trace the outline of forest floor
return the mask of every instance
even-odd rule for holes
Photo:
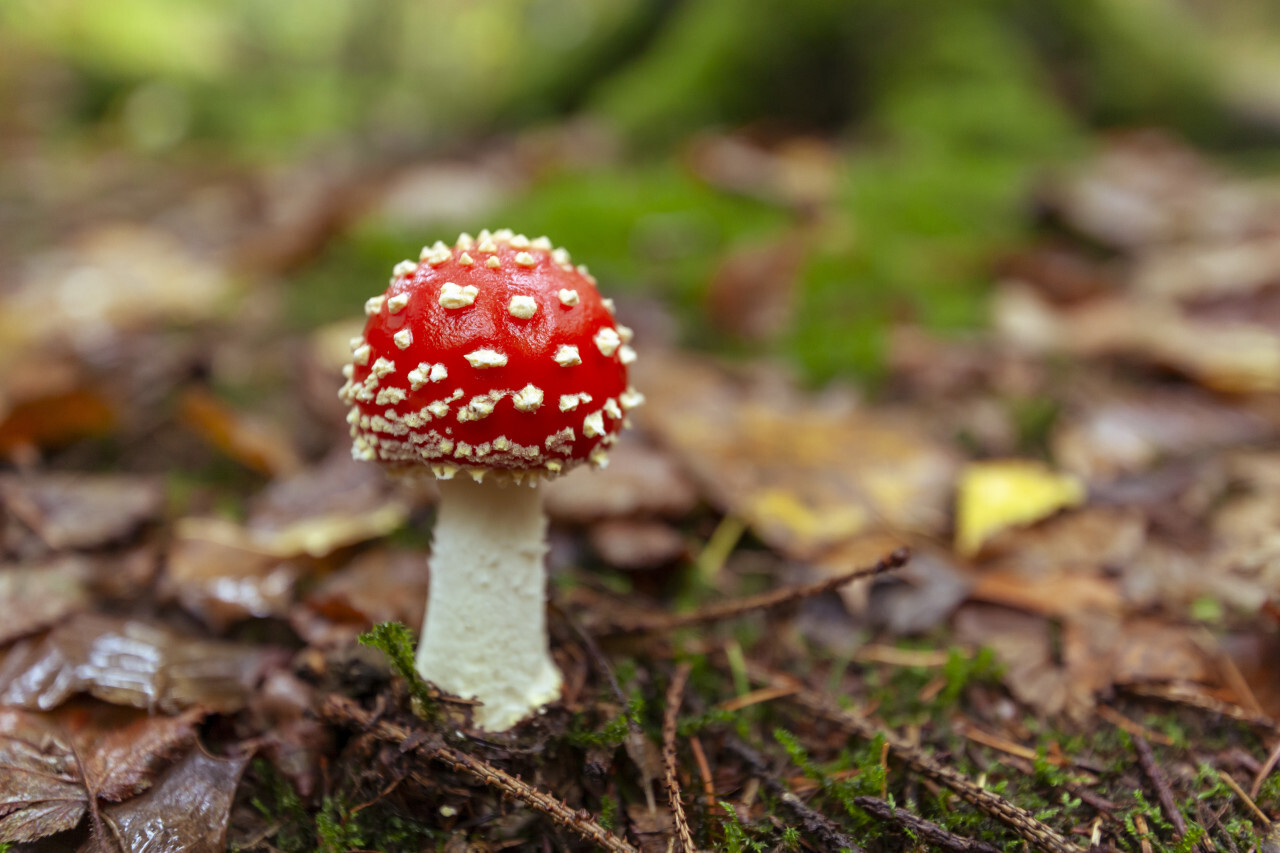
[[[556,156],[546,139],[449,173],[410,164],[266,174],[192,168],[146,176],[139,162],[89,161],[56,193],[34,194],[32,223],[0,238],[12,264],[0,302],[0,524],[0,840],[21,851],[668,850],[1280,850],[1280,228],[1280,184],[1231,174],[1167,138],[1120,137],[1043,187],[1036,238],[1006,251],[990,286],[987,330],[942,337],[905,319],[886,330],[883,376],[873,397],[838,381],[815,391],[770,357],[726,359],[681,345],[668,305],[635,291],[618,296],[618,314],[637,331],[634,383],[649,399],[604,471],[579,470],[549,485],[552,648],[565,680],[562,700],[507,735],[468,732],[456,706],[405,675],[426,597],[432,486],[409,486],[351,458],[338,385],[364,298],[381,290],[381,279],[345,283],[351,318],[317,326],[296,281],[338,242],[413,193],[484,191],[487,164]],[[710,303],[753,307],[795,267],[774,244],[743,248],[713,279]],[[756,334],[749,311],[721,322],[724,336]]]

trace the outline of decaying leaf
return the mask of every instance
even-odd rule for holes
[[[966,466],[960,476],[957,500],[956,539],[958,551],[967,555],[976,554],[984,542],[1005,528],[1027,524],[1046,518],[1062,509],[1082,503],[1085,497],[1085,486],[1076,476],[1054,472],[1038,461],[1013,459],[975,462]]]
[[[236,411],[210,392],[201,388],[189,388],[183,393],[180,404],[181,421],[222,453],[251,469],[270,476],[288,475],[300,470],[301,463],[290,436],[273,424]]]
[[[196,743],[195,727],[205,712],[193,709],[173,718],[89,701],[73,703],[49,714],[0,707],[0,841],[29,841],[75,827],[88,810],[98,808],[98,801],[120,802],[147,790],[166,764]]]
[[[32,709],[52,709],[82,691],[114,704],[169,711],[195,706],[224,713],[244,706],[247,694],[271,652],[263,647],[189,638],[137,621],[97,615],[84,615],[54,628],[46,636],[18,642],[0,660],[0,699],[2,703]]]
[[[873,527],[941,532],[946,519],[946,503],[956,466],[952,454],[920,433],[913,423],[835,405],[827,406],[778,381],[746,389],[720,370],[688,353],[648,359],[643,384],[652,403],[638,411],[645,422],[676,454],[722,510],[746,519],[761,538],[788,556],[805,559]]]
[[[72,555],[55,558],[46,562],[0,568],[0,644],[53,625],[69,615],[87,609],[91,604],[88,582],[91,570],[89,562],[82,557]]]
[[[251,503],[249,520],[243,525],[220,518],[185,518],[177,523],[165,581],[165,591],[210,624],[219,628],[241,618],[283,615],[294,602],[294,584],[307,573],[309,559],[325,557],[337,549],[390,533],[404,522],[409,510],[376,466],[356,463],[344,449],[316,467],[273,483]]]
[[[1092,394],[1055,429],[1052,439],[1054,456],[1066,469],[1093,482],[1109,480],[1123,474],[1140,471],[1160,461],[1259,440],[1276,430],[1264,415],[1236,402],[1217,398],[1191,388],[1156,390],[1123,388],[1102,397]]]
[[[222,853],[226,848],[227,821],[240,778],[250,757],[216,758],[197,748],[176,764],[147,792],[130,800],[104,807],[100,815],[110,838],[91,837],[80,849],[79,853]]]
[[[131,225],[111,224],[96,228],[71,244],[34,259],[19,287],[0,300],[0,355],[44,342],[72,344],[111,336],[156,323],[189,321],[209,317],[230,294],[230,280],[221,267],[210,258],[197,258],[170,236],[158,230]],[[182,287],[174,288],[174,281],[182,281]]]
[[[329,647],[351,642],[354,637],[376,624],[387,622],[401,622],[415,631],[420,629],[428,587],[427,555],[414,551],[375,549],[362,554],[345,567],[324,578],[291,614],[291,621],[297,631],[314,645]]]
[[[546,508],[550,518],[571,523],[584,523],[608,518],[655,515],[672,518],[682,517],[695,507],[698,497],[695,487],[668,454],[629,437],[610,451],[609,466],[602,470],[578,468],[546,484]]]
[[[97,547],[128,536],[142,524],[156,519],[162,509],[163,492],[155,479],[125,475],[45,473],[37,475],[0,477],[0,496],[5,508],[23,521],[52,549]]]

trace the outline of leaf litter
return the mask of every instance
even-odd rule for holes
[[[299,222],[290,244],[272,254],[239,222],[205,244],[149,227],[106,225],[37,256],[4,304],[20,307],[52,291],[61,321],[4,329],[0,344],[0,445],[16,462],[0,481],[0,765],[0,838],[44,849],[140,850],[313,849],[320,844],[461,845],[719,849],[745,837],[783,844],[795,818],[807,845],[844,837],[884,850],[917,831],[944,845],[1025,843],[1042,850],[1121,849],[1175,834],[1132,791],[1206,793],[1218,816],[1183,815],[1229,849],[1233,821],[1257,819],[1220,776],[1261,772],[1280,719],[1276,632],[1280,629],[1280,358],[1276,186],[1223,174],[1180,144],[1148,135],[1121,137],[1046,187],[1042,202],[1064,232],[1002,263],[989,335],[938,339],[907,321],[895,325],[883,395],[871,403],[839,384],[811,391],[771,364],[659,347],[643,352],[636,379],[650,400],[606,471],[575,473],[547,489],[554,541],[552,629],[566,700],[510,737],[458,737],[459,728],[411,714],[442,698],[401,678],[407,646],[388,644],[394,663],[356,641],[377,623],[420,627],[432,493],[350,462],[329,382],[350,332],[342,322],[312,333],[290,331],[271,297],[254,300],[255,328],[276,330],[299,361],[301,382],[264,389],[234,384],[254,371],[176,351],[153,375],[102,354],[171,348],[165,327],[194,327],[215,353],[234,351],[242,331],[223,322],[246,298],[217,259],[191,282],[193,298],[179,306],[155,294],[158,280],[209,260],[210,245],[230,246],[247,276],[295,266],[346,218]],[[829,205],[830,150],[743,148],[723,137],[691,155],[709,182],[797,208]],[[760,263],[790,280],[804,259],[783,239],[724,252],[709,299],[732,306],[769,284]],[[792,293],[765,312],[728,317],[720,333],[760,343],[787,334]],[[418,216],[397,206],[405,187],[434,173],[415,165],[360,204],[377,215]],[[130,408],[78,396],[102,375],[151,392]],[[1140,751],[1114,732],[1156,743],[1168,780],[1135,775]],[[114,472],[111,451],[77,439],[108,435],[141,470]],[[1280,819],[1276,787],[1259,778],[1251,807]],[[24,387],[19,377],[31,357],[52,366],[48,387]],[[871,576],[850,574],[908,545],[912,560]],[[114,282],[98,303],[75,303],[83,281]],[[94,331],[88,340],[67,339],[63,320],[77,316]],[[746,172],[716,171],[720,149],[737,151]]]

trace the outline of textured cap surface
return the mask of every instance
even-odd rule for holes
[[[367,301],[365,333],[352,340],[353,357],[340,396],[348,404],[354,457],[406,466],[426,463],[441,478],[466,470],[477,478],[498,470],[517,479],[558,473],[586,460],[602,466],[606,450],[623,426],[626,412],[643,400],[627,383],[627,365],[634,360],[629,329],[615,322],[611,303],[600,296],[592,276],[544,238],[533,240],[505,231],[461,236],[452,248],[440,242],[423,249],[419,262],[405,261],[396,266],[387,291]]]

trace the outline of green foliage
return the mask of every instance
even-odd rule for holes
[[[272,837],[272,845],[284,853],[302,853],[315,849],[315,824],[298,794],[288,780],[264,759],[255,759],[253,763],[254,774],[263,784],[251,799],[251,804],[265,819],[278,828]]]
[[[743,825],[732,805],[721,800],[720,805],[726,814],[726,819],[722,822],[723,836],[723,850],[727,853],[762,853],[769,848],[767,843],[760,839],[752,837],[754,833]]]
[[[618,820],[620,809],[618,800],[607,793],[602,795],[601,802],[600,813],[598,819],[599,824],[609,830],[614,830],[618,825]]]
[[[582,725],[582,715],[576,715],[565,737],[569,743],[580,748],[616,748],[624,742],[629,732],[631,720],[639,721],[643,716],[645,705],[643,697],[637,694],[629,698],[627,709],[607,721],[604,726],[597,730],[589,730]]]
[[[380,650],[385,654],[392,667],[407,683],[417,713],[425,719],[433,720],[438,717],[439,711],[428,684],[416,670],[414,658],[414,639],[411,631],[400,622],[383,622],[358,637],[360,644]]]
[[[954,648],[949,651],[948,658],[943,668],[943,673],[946,679],[946,685],[938,696],[938,701],[943,708],[955,707],[967,686],[977,682],[998,683],[1003,670],[992,649],[988,647],[981,647],[971,656],[959,649]]]
[[[316,816],[316,835],[319,853],[345,853],[349,850],[364,848],[366,844],[359,822],[343,799],[326,797],[319,812]]]
[[[839,803],[846,813],[865,825],[868,819],[854,801],[859,796],[886,796],[887,777],[886,769],[880,762],[884,741],[880,736],[859,746],[853,754],[845,753],[832,765],[824,767],[812,761],[808,753],[791,732],[781,728],[773,730],[773,736],[787,753],[790,759],[810,779],[820,785],[824,794]],[[855,775],[840,779],[832,778],[833,771],[855,768]]]

